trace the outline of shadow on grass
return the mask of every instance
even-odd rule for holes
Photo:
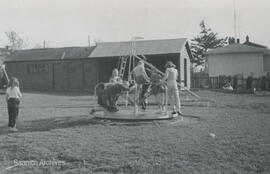
[[[32,132],[45,131],[49,131],[55,129],[73,127],[78,126],[82,126],[94,124],[101,124],[88,115],[75,115],[73,116],[69,116],[53,118],[44,119],[36,120],[25,121],[18,124],[18,129],[20,130],[16,133]],[[1,125],[3,126],[0,126],[0,135],[11,133],[5,124],[5,126]]]
[[[119,121],[107,120],[97,119],[91,116],[87,115],[74,115],[72,116],[68,116],[52,118],[43,119],[35,120],[31,120],[20,122],[18,123],[18,127],[19,131],[15,133],[19,133],[32,132],[49,131],[55,129],[67,128],[71,127],[82,126],[93,125],[114,126],[138,126],[147,125],[158,126],[163,125],[161,124],[167,125],[173,122],[178,122],[180,118],[175,118],[171,120],[164,120],[160,121],[156,120],[152,121]],[[201,118],[196,116],[190,115],[185,115],[183,116],[185,121],[182,123],[186,122],[190,124],[189,122],[197,122],[201,120]],[[1,125],[0,128],[0,135],[2,135],[10,133],[14,133],[15,132],[11,132],[8,128],[7,125]]]
[[[27,90],[23,90],[24,93],[35,94],[43,94],[47,95],[60,96],[92,96],[93,94],[93,92],[85,91],[43,91]]]
[[[74,98],[68,100],[75,101],[82,101],[89,102],[96,101],[94,97],[95,96],[89,96],[89,98],[84,99],[86,98]]]

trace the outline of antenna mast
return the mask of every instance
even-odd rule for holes
[[[236,0],[233,0],[234,15],[234,38],[237,39],[237,20],[236,7]]]
[[[88,35],[88,47],[92,46],[90,44],[90,35]]]

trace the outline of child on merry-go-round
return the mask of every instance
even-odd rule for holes
[[[149,88],[150,90],[149,95],[153,95],[155,96],[155,100],[157,104],[159,109],[159,113],[163,113],[165,110],[165,100],[166,86],[163,82],[162,84],[162,75],[158,73],[157,69],[152,69],[151,72],[150,82],[150,86]]]
[[[146,110],[146,94],[149,88],[150,79],[147,74],[144,65],[144,61],[142,60],[140,60],[137,64],[135,68],[132,70],[131,74],[133,74],[135,78],[135,82],[136,82],[138,88],[137,92],[139,95],[139,97],[137,97],[139,102],[137,103],[140,104],[142,106],[142,110]]]
[[[119,76],[118,70],[117,69],[113,69],[111,78],[110,78],[109,82],[104,84],[105,83],[98,84],[96,88],[97,102],[103,109],[92,109],[91,114],[92,114],[97,111],[105,109],[105,111],[112,112],[117,112],[118,110],[116,104],[119,97],[123,91],[128,91],[129,89],[129,84],[127,81],[123,81]]]
[[[178,85],[177,80],[178,76],[178,72],[175,65],[170,61],[168,61],[165,66],[166,70],[164,78],[163,77],[162,82],[166,82],[167,86],[168,93],[168,97],[170,102],[170,105],[172,109],[172,115],[178,114],[176,115],[180,116],[183,116],[183,114],[181,110],[181,105],[180,101]]]

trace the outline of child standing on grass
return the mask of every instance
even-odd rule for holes
[[[17,78],[13,77],[10,80],[9,85],[6,91],[6,97],[8,112],[9,118],[8,127],[9,127],[11,131],[18,131],[16,127],[16,122],[18,118],[19,110],[20,99],[22,95],[21,94],[19,87],[19,82]]]

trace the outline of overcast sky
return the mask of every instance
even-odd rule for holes
[[[43,45],[43,40],[46,40],[47,46],[52,47],[83,46],[88,46],[88,35],[90,35],[91,45],[96,41],[116,41],[129,40],[134,36],[140,36],[149,39],[180,38],[185,37],[191,39],[199,33],[199,24],[201,20],[205,20],[206,24],[222,36],[233,36],[234,32],[233,4],[233,0],[0,0],[0,47],[4,47],[7,42],[4,32],[12,29],[17,32],[20,36],[29,40],[29,47],[34,47],[38,45]],[[250,36],[250,40],[270,47],[270,0],[236,0],[237,18],[237,31],[242,42],[247,34]]]

